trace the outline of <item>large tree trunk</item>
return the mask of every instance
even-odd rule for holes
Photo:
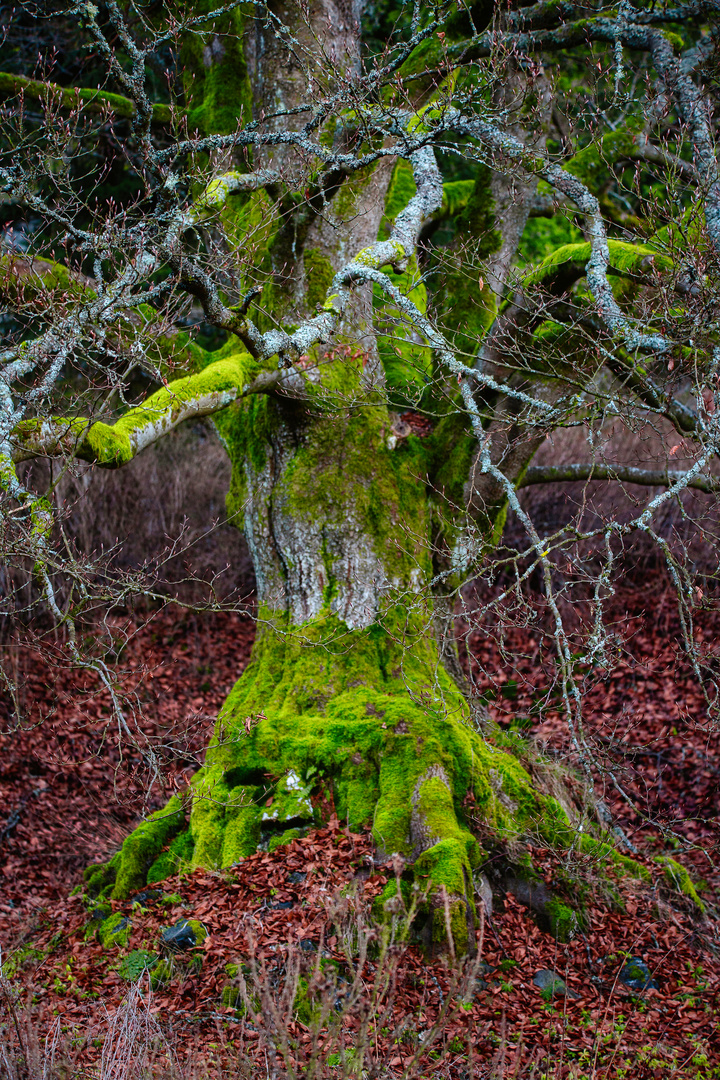
[[[249,666],[226,700],[203,768],[193,779],[184,814],[176,801],[129,837],[118,860],[114,896],[121,897],[170,871],[180,857],[199,867],[229,867],[268,842],[273,845],[318,820],[320,790],[333,800],[337,815],[353,829],[371,825],[380,859],[399,854],[427,892],[427,935],[438,940],[445,936],[445,895],[449,901],[456,944],[464,949],[475,918],[472,874],[483,858],[478,842],[464,823],[463,803],[469,794],[490,835],[510,839],[536,828],[555,836],[564,816],[558,805],[538,794],[519,761],[486,742],[471,726],[468,705],[440,662],[427,583],[431,575],[430,514],[423,483],[425,446],[415,437],[396,443],[387,408],[362,389],[362,360],[350,357],[342,367],[343,394],[335,413],[319,412],[314,404],[253,399],[228,409],[218,424],[234,463],[232,500],[243,518],[256,568],[259,598],[258,636]],[[170,830],[180,830],[168,853],[160,854]],[[345,397],[354,397],[353,408],[342,406]],[[333,367],[335,394],[341,389]]]

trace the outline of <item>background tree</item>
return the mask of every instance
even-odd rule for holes
[[[94,670],[112,695],[118,723],[127,726],[120,689],[101,655],[75,631],[93,598],[92,573],[64,542],[52,499],[26,481],[23,463],[37,457],[118,468],[187,419],[211,415],[233,465],[228,514],[246,534],[258,584],[258,634],[251,663],[227,699],[202,767],[188,788],[131,834],[110,864],[95,871],[89,885],[121,898],[179,865],[228,866],[254,851],[264,832],[284,840],[317,816],[311,796],[323,787],[352,828],[371,823],[380,855],[398,855],[428,890],[427,934],[444,936],[447,896],[457,943],[464,943],[475,919],[473,878],[487,846],[532,835],[616,859],[593,801],[573,649],[562,619],[560,571],[576,558],[594,581],[592,630],[584,663],[607,663],[603,603],[622,544],[638,529],[658,544],[676,584],[696,674],[705,662],[693,647],[691,609],[699,595],[679,547],[653,526],[664,506],[692,488],[712,495],[717,436],[717,257],[720,240],[720,184],[712,134],[716,82],[711,3],[602,9],[590,4],[386,6],[197,4],[191,12],[113,3],[27,11],[8,31],[18,68],[0,76],[4,107],[2,183],[9,231],[1,278],[9,313],[0,384],[4,547],[32,563],[48,609],[66,634],[71,662]],[[552,622],[562,701],[585,780],[558,787],[541,763],[519,759],[513,740],[490,730],[458,660],[454,623],[465,582],[501,569],[510,595],[539,574]],[[526,485],[598,479],[652,487],[635,512],[540,535],[517,492]],[[655,432],[655,466],[609,458],[603,424],[619,415],[631,430]],[[549,468],[530,464],[540,445],[561,428],[585,433],[585,459]],[[82,60],[42,49],[37,71],[27,72],[29,26],[63,42],[79,34]],[[520,549],[501,547],[508,512],[525,531]]]

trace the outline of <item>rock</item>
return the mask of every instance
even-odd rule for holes
[[[294,884],[298,884],[306,880],[307,874],[308,873],[304,872],[292,871],[288,876],[288,882]]]
[[[578,915],[572,907],[552,895],[541,878],[532,872],[528,872],[527,877],[508,876],[502,881],[506,891],[514,895],[519,902],[528,907],[534,912],[539,928],[561,942],[566,943],[572,940],[579,928]]]
[[[569,989],[563,979],[554,972],[548,969],[542,969],[536,973],[533,979],[533,984],[540,989],[543,996],[549,999],[555,996],[564,995],[572,999],[578,999],[580,995]]]
[[[631,990],[638,991],[643,991],[649,988],[657,988],[657,985],[653,979],[650,971],[646,964],[638,957],[630,957],[625,963],[618,976],[620,982]]]
[[[173,951],[180,951],[189,949],[202,942],[207,935],[205,929],[199,921],[193,920],[180,919],[174,926],[162,932],[162,941],[167,948]]]
[[[109,905],[98,905],[90,912],[90,923],[96,923],[101,922],[108,918],[111,914],[111,909]]]
[[[144,907],[157,900],[163,896],[162,890],[154,889],[149,889],[141,892],[134,896],[131,902],[133,903],[137,903]]]
[[[505,890],[515,896],[518,901],[538,914],[544,914],[546,905],[553,897],[542,880],[528,877],[518,877],[513,875],[504,877],[503,884]]]

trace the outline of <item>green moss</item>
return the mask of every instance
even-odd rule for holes
[[[0,258],[0,296],[10,302],[18,302],[22,298],[25,302],[36,299],[42,295],[52,291],[67,293],[79,299],[93,299],[96,294],[83,280],[80,276],[71,274],[66,267],[53,261],[35,257],[32,261],[32,271],[25,273],[19,271],[17,255],[2,254]]]
[[[421,392],[429,383],[432,373],[432,353],[420,337],[412,322],[386,295],[380,286],[375,283],[373,290],[374,321],[377,331],[377,346],[384,367],[391,403],[403,407],[416,404]],[[387,270],[388,277],[404,296],[410,300],[421,314],[425,314],[427,309],[427,292],[418,268],[417,260],[414,255],[402,275]]]
[[[482,261],[500,246],[500,234],[495,227],[495,207],[491,192],[489,171],[483,166],[478,169],[471,196],[467,200],[462,211],[456,218],[456,231],[458,239],[455,252],[447,256],[448,267],[438,285],[442,299],[441,325],[446,335],[458,351],[474,358],[479,343],[497,316],[496,296],[482,278]]]
[[[121,858],[112,894],[114,899],[124,899],[147,884],[147,873],[169,839],[180,830],[185,821],[185,817],[182,804],[177,796],[173,796],[165,808],[154,813],[127,837],[121,850]]]
[[[322,1006],[320,1002],[314,1000],[310,994],[308,981],[304,977],[300,976],[298,982],[294,1005],[295,1013],[299,1021],[307,1026],[312,1024],[315,1019],[321,1015],[322,1011]]]
[[[654,270],[668,270],[672,268],[672,260],[654,247],[610,239],[608,243],[609,251],[609,273],[645,273],[641,264],[646,260],[651,259]],[[541,283],[556,274],[563,267],[573,264],[583,268],[590,258],[591,246],[589,242],[562,245],[547,257],[523,278],[523,285],[527,287]]]
[[[454,218],[468,210],[471,203],[477,199],[477,185],[475,180],[462,180],[443,184],[443,195],[441,208],[437,216],[444,218]],[[494,221],[487,221],[490,229],[494,229]],[[485,210],[487,214],[487,205]]]
[[[299,839],[303,834],[303,830],[298,828],[292,828],[270,838],[268,842],[268,852],[271,853],[280,847],[292,843],[295,839]]]
[[[94,902],[86,900],[88,906],[90,917],[84,928],[84,936],[85,940],[98,936],[101,922],[107,919],[112,913],[112,909],[109,902]]]
[[[261,809],[250,801],[254,797],[256,789],[240,786],[230,791],[225,810],[225,824],[221,854],[221,865],[225,867],[232,866],[257,850],[261,829]]]
[[[163,880],[178,873],[186,866],[191,863],[194,847],[191,833],[186,831],[181,833],[172,840],[167,851],[161,853],[151,866],[147,874],[147,884],[152,884]]]
[[[241,1017],[247,1015],[247,1011],[240,988],[234,984],[226,984],[221,991],[221,1000],[223,1004],[236,1010],[236,1016]],[[236,979],[240,971],[240,965],[232,963],[225,966],[225,972],[230,979]],[[260,1000],[254,995],[250,995],[249,999],[252,1009],[257,1012],[260,1008]],[[249,973],[247,969],[243,968],[245,974]]]
[[[109,887],[113,887],[116,879],[117,873],[122,861],[122,853],[118,852],[105,864],[94,864],[85,869],[83,876],[90,896],[98,896]]]
[[[63,88],[56,84],[31,79],[16,74],[0,73],[0,97],[16,96],[22,93],[25,97],[40,101],[51,100],[60,102],[63,108],[76,110],[79,102],[83,103],[85,112],[100,113],[110,109],[119,118],[133,119],[136,114],[135,104],[132,100],[117,94],[94,88]],[[155,123],[168,123],[171,118],[170,106],[163,104],[154,104],[152,118]]]
[[[208,932],[204,925],[197,919],[188,919],[187,923],[194,933],[195,939],[195,945],[197,946],[201,945],[208,935]]]
[[[453,897],[449,902],[447,908],[443,905],[433,906],[431,933],[432,947],[443,949],[448,941],[448,924],[456,954],[461,955],[467,951],[470,944],[471,929],[468,924],[468,905],[466,900]]]
[[[221,1004],[227,1007],[236,1008],[242,1005],[242,995],[240,989],[229,984],[223,987],[221,994]]]
[[[183,74],[186,98],[188,102],[187,119],[190,134],[197,130],[202,134],[232,134],[237,128],[240,121],[249,122],[252,118],[252,91],[244,53],[245,31],[245,15],[237,8],[216,18],[207,32],[195,32],[184,35],[180,56]],[[211,11],[210,0],[198,0],[193,9],[195,16]]]
[[[425,822],[425,827],[431,836],[441,838],[434,846],[425,851],[418,861],[418,872],[421,877],[426,865],[432,865],[431,877],[434,883],[443,883],[450,894],[461,895],[466,892],[466,884],[480,860],[480,848],[475,838],[458,823],[450,791],[446,783],[438,776],[431,776],[419,785],[416,798],[416,810]]]
[[[140,405],[127,411],[113,426],[98,421],[87,430],[83,446],[77,452],[77,456],[106,465],[117,466],[128,462],[134,455],[134,438],[149,429],[157,435],[165,433],[184,416],[188,405],[201,398],[212,397],[217,405],[231,402],[257,371],[257,366],[248,353],[241,352],[211,363],[198,373],[175,380],[149,397]]]
[[[549,218],[541,217],[529,218],[524,230],[518,250],[518,266],[536,265],[562,247],[583,242],[582,232],[561,212]]]
[[[452,410],[436,425],[428,445],[431,471],[440,495],[437,510],[442,513],[446,502],[450,502],[450,513],[448,517],[448,524],[455,519],[454,509],[464,506],[464,486],[470,473],[471,463],[477,451],[477,440],[473,434],[466,416],[460,411]]]
[[[326,257],[316,248],[306,248],[303,254],[303,261],[307,284],[305,299],[306,305],[310,311],[320,307],[324,302],[334,276],[334,271],[330,260]]]
[[[461,235],[468,234],[478,241],[476,252],[478,258],[483,259],[499,249],[502,241],[501,232],[497,229],[495,216],[496,210],[491,188],[491,170],[486,165],[479,165],[477,170],[471,193],[468,195],[467,189],[463,189],[463,207],[458,217],[458,229]]]
[[[412,903],[412,885],[408,880],[391,877],[382,891],[373,903],[373,913],[378,920],[386,919],[390,916],[395,916],[402,912],[409,911]]]
[[[172,959],[160,959],[152,969],[151,974],[151,989],[156,990],[161,988],[171,981],[174,973],[174,965]]]
[[[390,235],[390,227],[398,215],[407,205],[417,191],[410,162],[404,159],[399,159],[394,169],[386,194],[384,210],[384,219],[380,233],[382,239]]]
[[[668,41],[676,52],[679,53],[685,48],[685,41],[681,35],[673,31],[666,29],[662,29],[660,32],[664,38]]]
[[[687,869],[672,858],[659,856],[655,860],[663,869],[665,879],[675,891],[692,901],[698,911],[703,912],[705,907],[697,892]]]
[[[631,858],[623,855],[610,843],[601,841],[583,832],[578,841],[578,847],[581,852],[592,857],[595,862],[602,866],[611,867],[620,872],[620,874],[646,881],[651,881],[651,876],[646,866]]]
[[[550,931],[559,942],[566,943],[572,940],[579,928],[578,916],[573,908],[559,900],[553,899],[545,904],[545,913],[549,921]]]
[[[103,947],[108,948],[115,946],[120,947],[127,945],[132,928],[130,920],[120,912],[116,912],[100,923],[98,930],[98,937]]]
[[[229,798],[229,790],[227,784],[223,782],[223,769],[216,767],[201,769],[192,780],[193,800],[190,821],[190,829],[193,841],[193,865],[214,868],[222,866],[222,851],[224,834],[225,806]]]

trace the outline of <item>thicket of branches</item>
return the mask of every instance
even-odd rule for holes
[[[378,402],[391,409],[390,441],[434,438],[438,447],[429,486],[435,500],[434,575],[422,584],[445,616],[445,658],[452,668],[454,619],[473,626],[518,615],[529,590],[542,590],[568,722],[581,758],[583,741],[575,665],[613,662],[602,607],[638,535],[666,567],[677,593],[689,655],[715,709],[715,658],[693,644],[693,611],[715,595],[718,443],[720,184],[714,138],[718,84],[714,0],[677,5],[580,3],[368,5],[367,10],[263,5],[143,5],[24,5],[3,13],[5,72],[0,74],[3,223],[0,287],[4,301],[0,420],[4,615],[31,622],[41,607],[66,637],[68,661],[96,672],[123,725],[122,684],[84,629],[99,611],[156,591],[157,574],[125,570],[72,527],[73,496],[90,471],[120,466],[178,426],[259,394],[339,413]],[[280,56],[285,83],[239,108],[253,35]],[[340,263],[318,260],[305,245],[309,230],[333,218],[343,198],[359,208],[343,222],[350,242]],[[381,175],[380,235],[367,236],[373,177]],[[578,598],[587,632],[581,654],[565,623]],[[362,398],[327,371],[362,364]],[[542,483],[567,507],[543,522]],[[250,359],[234,370],[212,367],[241,352]],[[399,522],[397,544],[407,544],[412,526]],[[204,604],[218,599],[212,574]]]

